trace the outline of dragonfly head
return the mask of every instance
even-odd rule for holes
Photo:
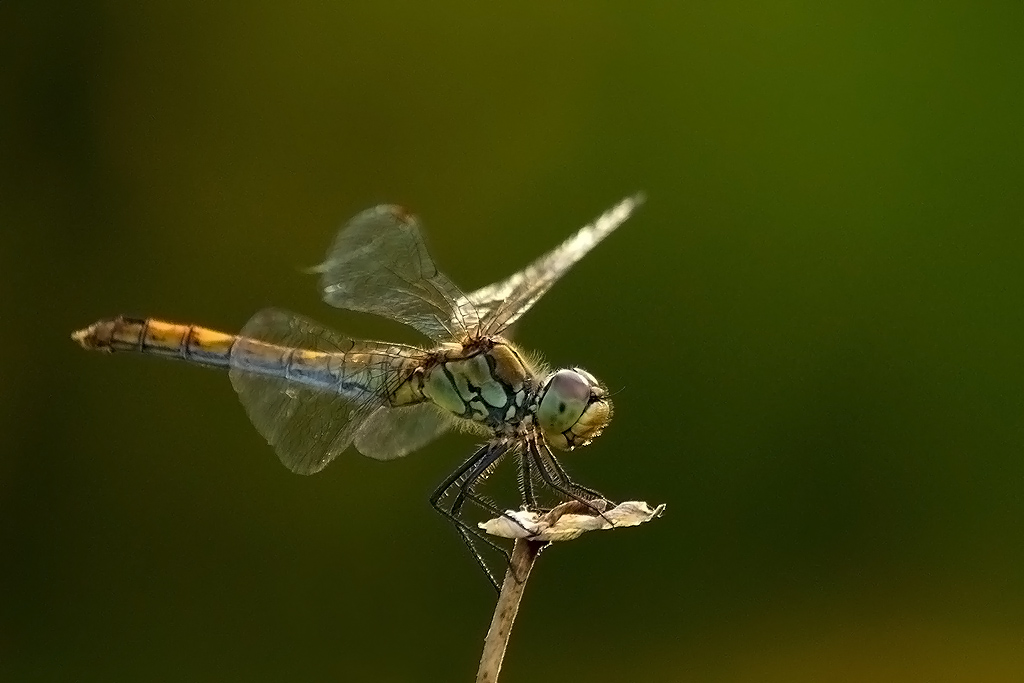
[[[548,442],[557,449],[568,450],[587,444],[600,433],[610,420],[612,409],[606,391],[592,375],[579,368],[559,370],[546,378],[540,390],[537,421]]]

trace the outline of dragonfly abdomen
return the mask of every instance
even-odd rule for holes
[[[340,352],[327,352],[301,348],[283,346],[239,336],[230,354],[231,368],[250,374],[275,377],[308,388],[337,393],[347,397],[357,399],[375,393],[365,370],[353,370],[346,367],[347,354]]]
[[[237,336],[223,333],[196,325],[171,323],[154,319],[140,319],[120,317],[102,320],[74,333],[71,337],[87,349],[111,352],[134,352],[179,359],[214,367],[228,367],[230,363],[230,353]]]
[[[183,360],[204,366],[224,368],[247,374],[281,379],[311,389],[339,394],[353,400],[363,400],[369,395],[377,395],[384,401],[379,379],[385,365],[403,366],[407,361],[392,349],[390,354],[337,351],[321,351],[276,344],[240,335],[226,334],[196,325],[172,323],[154,319],[118,318],[101,320],[71,336],[86,349],[113,352],[131,352]],[[392,402],[396,405],[414,403],[425,399],[412,396]]]

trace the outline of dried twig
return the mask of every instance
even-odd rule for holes
[[[510,562],[507,570],[488,632],[485,639],[483,652],[476,680],[477,683],[496,683],[512,628],[527,581],[536,559],[546,543],[517,538],[514,546]]]
[[[496,683],[511,631],[528,578],[541,550],[551,542],[571,540],[588,531],[634,526],[661,516],[665,506],[661,505],[653,509],[645,503],[633,501],[623,503],[609,510],[606,501],[596,500],[587,505],[574,501],[560,505],[546,513],[523,510],[507,511],[506,515],[478,525],[489,534],[515,539],[515,544],[484,645],[480,666],[476,679],[477,683]]]

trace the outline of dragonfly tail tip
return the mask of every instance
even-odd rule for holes
[[[71,334],[71,339],[84,348],[89,349],[96,348],[95,337],[95,325],[93,325],[76,331]]]

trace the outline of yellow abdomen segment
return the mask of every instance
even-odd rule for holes
[[[238,338],[234,335],[226,334],[196,325],[177,324],[151,319],[117,318],[102,320],[72,334],[72,338],[87,349],[114,352],[128,351],[181,359],[216,367],[229,367],[231,349]]]

